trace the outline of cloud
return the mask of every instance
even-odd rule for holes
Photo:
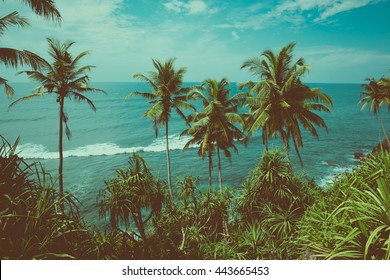
[[[296,57],[304,57],[307,64],[310,65],[311,71],[309,77],[312,81],[331,82],[351,82],[364,81],[368,74],[379,78],[384,73],[386,73],[390,59],[390,54],[373,50],[351,47],[343,47],[331,45],[320,45],[318,46],[304,47],[297,49]],[[364,68],[364,72],[360,70]]]
[[[345,12],[354,9],[362,7],[369,5],[375,4],[382,1],[364,0],[348,0],[346,1],[338,1],[332,5],[329,5],[325,7],[318,18],[316,18],[316,21],[321,21],[339,13]]]
[[[240,38],[238,34],[234,31],[231,32],[233,33],[231,33],[233,37],[234,40],[239,40]]]
[[[215,8],[209,8],[208,4],[205,1],[199,0],[182,1],[178,0],[172,0],[168,1],[163,4],[166,9],[177,13],[185,13],[189,15],[208,14],[213,14],[215,13],[219,10]]]
[[[224,57],[235,57],[229,48],[230,36],[221,38],[211,30],[211,18],[200,21],[196,18],[188,16],[182,20],[171,17],[167,11],[145,9],[148,6],[138,6],[128,1],[122,0],[68,0],[58,2],[58,8],[63,16],[63,20],[60,26],[36,16],[28,7],[24,9],[23,5],[15,5],[15,9],[20,11],[23,7],[23,15],[30,19],[31,27],[24,29],[13,28],[3,36],[1,42],[4,47],[14,47],[20,49],[26,49],[36,53],[51,61],[47,53],[46,37],[56,37],[62,42],[69,40],[75,42],[70,51],[75,55],[86,50],[91,50],[90,55],[84,57],[80,65],[92,65],[96,66],[90,74],[92,81],[134,81],[131,77],[135,72],[145,73],[153,68],[150,59],[155,58],[163,61],[172,57],[177,57],[177,66],[190,66],[185,80],[198,81],[207,77],[204,73],[221,72],[220,67],[211,67]],[[25,75],[14,76],[16,71],[29,69],[22,67],[18,69],[6,68],[0,63],[0,73],[11,82],[28,81]],[[204,11],[203,5],[194,1],[190,6],[182,7],[178,5],[174,6],[183,9],[183,13],[200,13]],[[154,0],[150,0],[149,4],[155,4]]]
[[[217,7],[219,11],[224,9],[226,16],[209,16],[216,2],[179,0],[163,1],[160,7],[164,4],[171,4],[162,9],[149,9],[155,6],[155,0],[142,0],[143,6],[127,0],[69,0],[57,2],[63,17],[61,27],[34,15],[30,8],[13,1],[0,2],[1,14],[6,3],[14,5],[8,9],[14,8],[30,19],[32,26],[26,29],[12,28],[1,39],[2,46],[30,50],[48,59],[46,37],[53,36],[63,41],[67,40],[76,41],[71,50],[74,55],[90,49],[92,53],[84,58],[81,65],[96,65],[91,74],[91,81],[134,81],[130,76],[136,72],[145,73],[152,69],[151,59],[155,58],[163,61],[171,57],[177,57],[177,66],[188,66],[188,71],[185,77],[186,81],[200,81],[207,77],[226,76],[232,80],[238,81],[250,78],[250,74],[239,70],[240,64],[259,48],[272,47],[279,48],[280,44],[272,41],[272,34],[268,40],[261,41],[252,30],[287,22],[298,25],[306,20],[302,13],[311,14],[310,21],[318,18],[323,14],[324,19],[329,14],[339,12],[353,6],[338,6],[329,0],[318,1],[299,0],[289,1],[273,6],[267,5],[265,1],[238,10],[233,4],[220,1]],[[337,81],[348,78],[350,74],[343,75],[342,71],[358,71],[366,73],[376,73],[383,70],[387,73],[389,57],[385,54],[344,48],[319,48],[309,49],[302,54],[313,68],[313,77],[319,81],[333,81],[325,75],[330,74]],[[0,71],[4,77],[11,81],[28,81],[24,75],[14,76],[16,71],[28,69],[21,67],[17,70],[5,67],[0,63]],[[219,23],[225,27],[245,29],[245,31],[234,29],[222,30],[217,27]],[[182,13],[183,17],[172,16],[172,13]],[[318,7],[323,2],[327,2],[329,6]],[[193,15],[206,15],[201,20]],[[236,18],[229,18],[229,14],[235,14]],[[363,6],[364,1],[356,0]],[[319,37],[318,44],[322,41]]]
[[[385,64],[386,61],[390,61],[390,54],[376,51],[357,48],[348,47],[326,46],[321,46],[308,49],[303,48],[304,53],[306,57],[310,58],[311,57],[315,58],[318,62],[334,67],[352,68],[360,66],[369,64],[376,65],[381,64]]]
[[[316,10],[319,12],[319,16],[313,21],[321,21],[326,19],[339,13],[346,12],[358,8],[379,3],[387,0],[295,0],[297,1],[288,2],[285,4],[280,5],[281,10],[294,12]]]
[[[206,12],[208,7],[206,3],[202,1],[194,0],[196,1],[190,1],[186,6],[188,9],[188,13],[191,14],[199,14],[204,13]]]
[[[185,4],[184,2],[176,0],[172,0],[163,4],[166,9],[170,11],[173,11],[178,13],[182,12],[185,8],[184,9]]]
[[[228,24],[221,24],[220,27],[227,28],[249,29],[258,30],[286,22],[291,24],[294,26],[299,26],[308,21],[311,22],[323,22],[328,19],[337,14],[370,5],[373,5],[387,0],[291,0],[289,1],[279,1],[279,3],[270,8],[266,5],[261,3],[257,3],[244,8],[237,9],[234,15],[230,16]]]

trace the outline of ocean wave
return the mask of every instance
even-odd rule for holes
[[[149,146],[121,147],[114,143],[98,143],[84,146],[69,150],[63,151],[64,157],[76,157],[99,156],[107,156],[121,154],[131,153],[139,151],[150,152],[165,152],[166,147],[165,136],[154,140]],[[22,157],[26,159],[55,159],[59,158],[58,151],[53,152],[48,150],[44,145],[39,144],[25,143],[17,147],[17,153]],[[189,141],[190,137],[181,137],[177,135],[169,135],[169,150],[179,150],[183,149],[184,145]]]
[[[318,186],[321,187],[325,187],[331,184],[336,180],[338,176],[342,175],[343,173],[352,171],[352,170],[354,166],[346,166],[348,167],[342,166],[338,166],[333,168],[332,167],[331,172],[330,172],[326,175],[320,178],[319,179]]]

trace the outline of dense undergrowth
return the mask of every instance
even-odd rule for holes
[[[17,142],[12,146],[3,138],[0,150],[0,259],[7,259],[390,259],[390,155],[387,150],[368,156],[352,172],[342,174],[335,179],[333,184],[324,189],[318,188],[315,183],[295,174],[284,154],[278,150],[265,153],[239,190],[224,188],[222,192],[212,190],[201,193],[197,187],[199,178],[188,176],[176,182],[176,191],[171,198],[167,191],[167,184],[159,178],[154,178],[147,164],[140,155],[134,154],[130,157],[128,166],[117,171],[114,177],[106,182],[106,188],[99,197],[101,218],[107,220],[107,228],[102,231],[84,222],[78,211],[78,200],[69,193],[61,197],[56,189],[56,181],[47,174],[39,163],[29,165],[15,153]]]

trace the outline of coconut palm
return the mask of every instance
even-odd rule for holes
[[[212,169],[212,156],[215,148],[216,149],[218,160],[218,169],[220,190],[222,190],[222,174],[221,167],[220,150],[223,151],[226,157],[231,158],[231,153],[228,149],[232,148],[236,152],[238,151],[233,140],[241,140],[244,136],[241,131],[235,124],[243,124],[243,119],[237,112],[238,110],[239,96],[229,97],[230,92],[228,80],[224,78],[218,83],[216,80],[208,79],[203,82],[201,88],[204,90],[205,94],[198,91],[194,91],[190,94],[189,98],[201,99],[203,106],[203,111],[195,113],[192,117],[194,122],[193,126],[183,132],[182,135],[189,135],[193,138],[185,145],[184,149],[187,149],[190,145],[197,144],[200,146],[197,154],[203,158],[208,154],[209,160],[209,183],[211,189],[212,185],[211,171]]]
[[[382,77],[378,82],[382,88],[382,92],[385,96],[385,102],[386,102],[388,106],[388,110],[390,111],[390,77]]]
[[[299,149],[303,147],[303,141],[301,133],[301,126],[310,132],[310,134],[319,139],[319,136],[316,127],[323,127],[327,132],[327,126],[323,118],[311,111],[321,111],[329,113],[330,112],[330,108],[333,104],[331,97],[321,92],[319,88],[311,88],[303,84],[299,84],[289,90],[288,86],[285,90],[286,94],[286,103],[288,104],[286,117],[287,119],[287,134],[288,140],[291,136],[296,153],[303,171],[305,173],[303,161],[300,154]]]
[[[386,139],[388,138],[383,122],[380,112],[380,109],[386,102],[390,111],[390,109],[389,78],[383,78],[377,81],[373,78],[365,80],[369,83],[361,85],[365,91],[360,93],[361,99],[358,104],[361,104],[361,110],[365,110],[363,109],[369,104],[369,110],[373,112],[376,117],[379,118]]]
[[[0,63],[2,63],[6,66],[15,67],[19,65],[29,65],[36,71],[43,63],[40,58],[40,57],[26,50],[19,50],[11,48],[4,48],[0,47]],[[36,14],[60,23],[61,16],[55,5],[54,0],[23,0],[22,2],[31,7]],[[29,25],[28,20],[20,15],[17,11],[14,11],[0,18],[0,38],[3,36],[6,30],[13,26],[26,27]],[[4,85],[6,94],[10,98],[12,98],[14,91],[12,87],[8,85],[7,80],[0,77],[0,85]]]
[[[57,97],[56,101],[59,103],[59,147],[59,191],[62,196],[63,192],[63,126],[65,123],[65,131],[68,139],[71,139],[71,133],[67,124],[68,117],[64,110],[65,98],[73,98],[78,101],[86,101],[94,112],[96,108],[91,100],[84,95],[87,92],[105,92],[100,89],[89,87],[89,78],[85,73],[95,66],[78,66],[80,60],[90,52],[84,51],[74,58],[69,51],[74,42],[70,42],[60,43],[57,39],[48,38],[49,49],[48,53],[53,60],[52,64],[42,58],[44,64],[41,71],[23,71],[19,73],[25,73],[32,80],[42,84],[33,90],[33,94],[19,99],[10,104],[10,108],[21,101],[42,96],[46,94],[55,94]]]
[[[152,89],[152,93],[135,91],[129,94],[125,99],[138,95],[150,100],[149,103],[153,106],[145,112],[144,115],[152,120],[156,137],[158,137],[158,128],[165,126],[166,148],[168,179],[168,183],[170,195],[172,196],[171,169],[170,163],[169,140],[169,121],[171,117],[172,111],[174,109],[180,117],[187,121],[182,109],[195,108],[187,102],[186,95],[189,92],[190,88],[186,87],[182,87],[183,81],[183,77],[186,71],[186,68],[179,68],[177,71],[174,67],[174,61],[176,60],[171,58],[164,63],[154,59],[152,60],[154,68],[158,71],[149,71],[147,76],[143,74],[139,73],[134,74],[133,77],[140,80],[148,83]]]
[[[301,81],[301,77],[308,72],[308,67],[304,62],[304,58],[299,58],[296,62],[292,63],[293,51],[296,43],[292,43],[282,48],[278,54],[274,54],[271,50],[267,50],[262,53],[263,58],[259,57],[255,57],[245,61],[241,68],[246,68],[261,80],[257,83],[249,82],[240,85],[240,88],[247,87],[251,96],[247,98],[247,104],[249,108],[249,113],[247,117],[245,127],[248,132],[246,142],[258,129],[262,129],[262,139],[268,151],[268,139],[273,138],[280,137],[287,155],[289,154],[289,139],[292,138],[296,152],[303,170],[304,168],[303,163],[298,148],[303,147],[303,143],[301,133],[301,126],[306,129],[314,136],[318,138],[318,134],[315,126],[327,128],[325,121],[319,116],[311,111],[323,111],[328,112],[332,104],[331,98],[317,89],[313,89],[305,85]]]

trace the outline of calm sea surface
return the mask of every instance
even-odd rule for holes
[[[64,176],[65,190],[73,193],[82,203],[82,213],[87,221],[97,224],[106,223],[98,220],[97,200],[98,192],[105,187],[104,181],[113,177],[116,168],[126,166],[129,155],[134,151],[139,151],[151,167],[154,173],[166,178],[165,129],[161,129],[160,138],[156,138],[150,120],[142,117],[143,113],[149,106],[146,100],[138,97],[125,101],[125,96],[134,90],[149,91],[148,85],[140,83],[95,83],[93,86],[106,90],[108,94],[93,93],[88,95],[93,101],[97,108],[96,114],[86,104],[67,99],[65,105],[69,119],[68,123],[73,135],[71,141],[64,139]],[[319,130],[320,136],[319,141],[304,131],[304,145],[302,156],[309,176],[314,178],[319,185],[326,185],[334,176],[352,168],[357,164],[352,155],[356,152],[367,153],[383,138],[379,121],[367,109],[360,111],[358,104],[361,87],[357,84],[309,84],[313,87],[319,87],[326,93],[333,97],[334,106],[330,114],[321,114],[328,125],[329,131]],[[1,88],[0,101],[0,133],[12,143],[18,136],[22,137],[18,148],[20,155],[30,162],[39,160],[54,177],[57,175],[58,157],[58,105],[53,95],[22,102],[7,111],[9,101]],[[184,152],[182,148],[189,138],[178,137],[185,128],[184,122],[174,114],[170,123],[170,143],[173,178],[181,178],[189,174],[200,176],[201,187],[206,187],[208,181],[207,160],[202,161],[197,155],[197,148],[191,148]],[[239,153],[233,155],[231,163],[225,158],[222,163],[223,177],[225,184],[238,189],[244,179],[257,162],[264,149],[259,132],[250,142],[246,148],[238,144]],[[26,83],[13,84],[16,93],[14,99],[30,94],[34,85]],[[387,130],[389,128],[390,114],[384,109],[382,115]],[[292,160],[298,171],[300,165],[292,151]],[[214,172],[214,183],[217,188],[217,169],[215,165]],[[274,147],[281,147],[280,143],[277,139],[270,144]]]

